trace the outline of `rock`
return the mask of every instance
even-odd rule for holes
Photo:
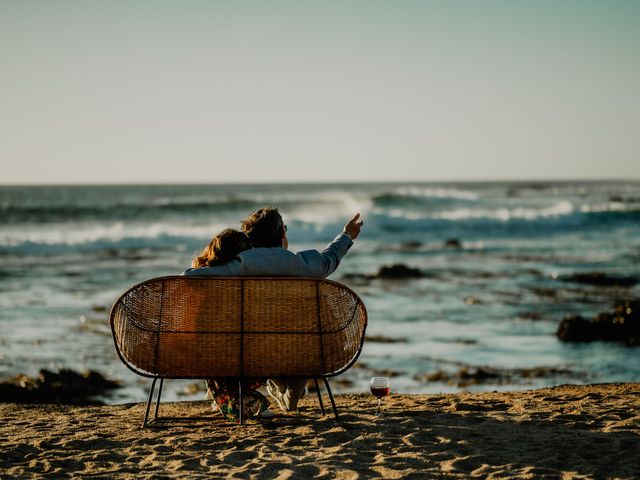
[[[378,272],[373,278],[388,279],[396,279],[419,278],[423,276],[421,271],[415,268],[409,267],[403,264],[393,264],[393,265],[381,267]]]
[[[608,275],[602,272],[587,272],[585,273],[577,273],[561,279],[563,281],[607,287],[613,286],[624,287],[630,287],[636,285],[638,282],[638,278],[629,276],[614,276]]]
[[[382,370],[373,369],[372,371],[371,369],[372,376],[386,377],[391,378],[399,376],[402,372],[396,370],[388,369],[380,369]]]
[[[558,328],[557,335],[560,340],[568,342],[612,341],[625,343],[629,345],[640,345],[640,300],[616,303],[613,313],[606,312],[600,313],[592,320],[588,320],[580,316],[568,315],[563,319]]]
[[[47,403],[85,405],[90,404],[103,404],[93,397],[103,395],[109,390],[121,387],[119,383],[107,379],[97,371],[87,371],[80,373],[67,369],[62,369],[58,373],[47,370],[41,370],[38,377],[31,377],[21,374],[5,382],[0,382],[0,403],[31,403],[40,404]]]
[[[422,243],[418,241],[409,241],[402,243],[400,247],[400,251],[405,252],[412,252],[417,250],[422,247]]]
[[[383,335],[368,335],[364,338],[366,342],[382,343],[400,343],[407,342],[405,338],[392,337],[388,337]]]
[[[545,377],[573,375],[574,372],[564,369],[549,367],[539,367],[515,369],[506,369],[483,366],[469,366],[460,367],[457,371],[451,372],[440,370],[420,375],[414,376],[417,381],[446,383],[459,388],[465,388],[472,385],[485,384],[492,384],[531,383],[531,379]]]
[[[443,370],[437,370],[439,371],[432,372],[427,374],[422,377],[422,379],[428,382],[445,382],[449,380],[450,378],[449,374]]]
[[[459,240],[454,238],[450,238],[445,241],[445,247],[449,248],[458,249],[462,249],[462,244]]]
[[[184,386],[181,390],[177,392],[178,395],[183,396],[192,396],[198,394],[203,394],[207,392],[207,389],[204,381],[199,381],[197,382],[190,383]]]
[[[596,340],[598,336],[596,332],[595,324],[581,316],[575,315],[568,315],[561,322],[556,333],[559,339],[566,342],[587,342]]]
[[[428,277],[433,279],[436,275],[429,273],[430,274],[425,274],[419,269],[402,264],[393,264],[391,265],[385,265],[380,267],[377,273],[373,274],[351,273],[347,273],[343,274],[342,279],[346,281],[354,281],[359,282],[380,279],[387,280],[385,279],[395,280],[399,279],[420,278]]]
[[[454,338],[448,341],[451,343],[453,343],[465,345],[475,345],[479,343],[478,340],[469,338]]]
[[[477,368],[473,369],[462,368],[458,373],[459,378],[463,380],[470,380],[473,384],[477,383],[481,383],[490,379],[496,379],[501,377],[501,373],[497,371],[482,367]]]
[[[530,320],[535,321],[543,319],[545,317],[539,312],[522,312],[517,315],[517,318],[525,320]]]
[[[361,282],[367,280],[373,279],[373,275],[369,275],[360,273],[356,273],[348,272],[342,275],[341,279],[344,281],[348,281]]]
[[[560,291],[555,288],[541,287],[527,287],[531,292],[541,297],[552,298],[557,298]]]

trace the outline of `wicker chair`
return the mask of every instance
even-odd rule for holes
[[[314,379],[322,413],[326,413],[318,386],[318,378],[324,381],[336,419],[339,415],[327,378],[342,373],[353,365],[361,352],[367,320],[367,312],[361,299],[347,287],[331,280],[285,277],[198,277],[171,276],[156,278],[137,284],[120,296],[111,309],[110,322],[116,349],[124,364],[138,374],[152,379],[143,426],[147,426],[156,380],[160,381],[153,422],[158,418],[163,379],[169,378],[180,379],[221,377],[238,378],[241,393],[241,379],[249,377],[266,378],[301,377]]]

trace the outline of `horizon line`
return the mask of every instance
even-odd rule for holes
[[[0,188],[11,187],[79,187],[134,186],[174,186],[178,185],[191,186],[221,185],[236,186],[267,185],[348,185],[352,184],[361,185],[396,184],[431,184],[435,185],[450,184],[502,184],[575,183],[598,183],[609,182],[613,183],[640,182],[640,177],[628,178],[612,177],[606,178],[541,178],[523,179],[519,178],[509,179],[469,179],[447,180],[407,180],[340,180],[336,181],[324,180],[292,180],[270,181],[220,181],[216,182],[198,181],[177,181],[169,182],[165,181],[97,182],[90,181],[81,182],[23,183],[19,182],[13,183],[0,183]]]

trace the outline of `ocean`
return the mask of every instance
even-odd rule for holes
[[[453,392],[463,390],[510,390],[569,383],[640,381],[640,348],[616,343],[562,343],[555,334],[560,321],[569,313],[589,317],[612,309],[615,301],[640,298],[640,220],[640,182],[422,183],[238,185],[0,186],[0,378],[36,373],[41,369],[93,369],[124,385],[102,401],[116,403],[145,400],[149,381],[133,374],[117,358],[110,332],[108,312],[115,299],[130,286],[151,277],[181,273],[212,235],[227,227],[238,228],[241,218],[266,204],[278,206],[287,224],[290,250],[323,249],[355,212],[362,213],[365,223],[362,233],[331,279],[347,284],[363,298],[369,313],[368,337],[357,366],[348,371],[335,386],[336,392],[365,392],[371,375],[385,373],[391,378],[392,391],[402,393]],[[381,267],[398,263],[421,271],[419,279],[376,279]],[[201,393],[189,389],[190,381],[167,381],[163,400],[201,398]],[[602,286],[577,281],[576,273],[630,279],[623,285]]]

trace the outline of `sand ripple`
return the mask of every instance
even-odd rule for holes
[[[205,402],[185,402],[162,405],[161,414],[169,418],[155,427],[144,430],[139,429],[145,406],[140,404],[95,407],[0,405],[0,478],[60,477],[125,478],[241,478],[272,479],[307,478],[352,480],[370,478],[574,478],[640,478],[640,384],[617,384],[613,385],[569,386],[523,392],[440,395],[394,395],[385,399],[384,415],[376,418],[373,398],[363,395],[346,395],[337,397],[343,418],[339,423],[330,416],[320,417],[315,399],[306,399],[298,414],[281,414],[269,421],[251,421],[241,428],[211,414]]]

